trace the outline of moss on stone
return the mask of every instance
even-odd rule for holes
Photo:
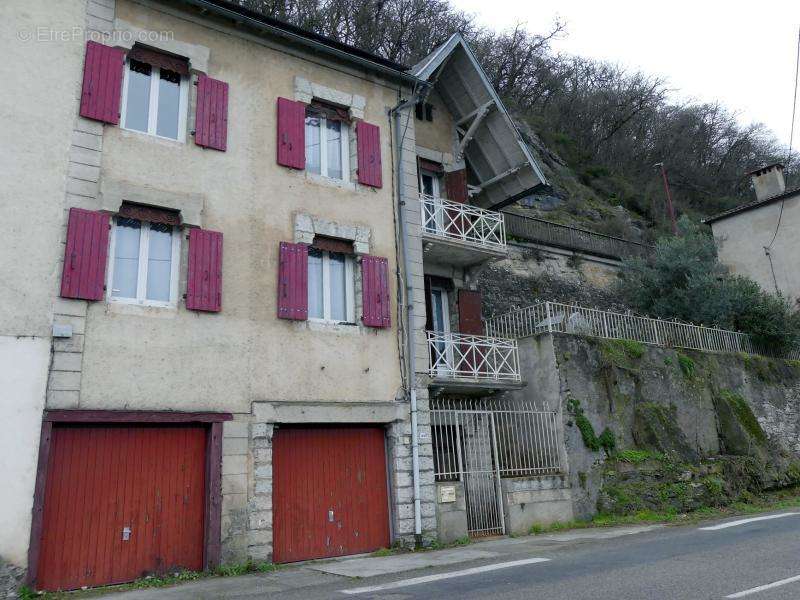
[[[690,446],[677,422],[677,411],[674,405],[667,406],[653,402],[641,402],[635,407],[634,418],[633,437],[634,441],[639,448],[646,449],[670,456],[675,456],[684,461],[693,462],[699,459],[696,451]]]
[[[720,390],[717,395],[718,403],[718,415],[721,411],[719,409],[724,403],[741,426],[751,437],[759,443],[763,444],[767,441],[767,437],[746,400],[740,395],[728,390]]]
[[[604,449],[608,455],[614,450],[616,443],[614,433],[608,428],[604,429],[600,436],[596,435],[594,428],[582,409],[580,403],[577,399],[571,398],[567,403],[567,410],[574,418],[575,423],[581,433],[582,438],[585,446],[594,452]]]
[[[634,366],[634,362],[640,359],[644,356],[646,349],[645,345],[639,342],[627,340],[608,340],[604,339],[599,342],[600,355],[603,361],[606,365],[629,369]]]
[[[687,379],[693,379],[695,375],[696,370],[696,366],[694,360],[690,357],[682,353],[678,353],[677,358],[680,369],[683,375]]]

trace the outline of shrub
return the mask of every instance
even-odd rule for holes
[[[638,258],[628,259],[616,292],[634,309],[663,318],[673,318],[740,331],[749,334],[755,343],[779,353],[795,346],[800,340],[800,316],[785,298],[765,292],[753,281],[745,277],[729,275],[717,259],[714,241],[709,232],[684,216],[679,223],[681,235],[658,239],[654,252],[646,259]]]

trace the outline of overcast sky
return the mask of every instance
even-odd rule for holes
[[[669,2],[565,0],[555,2],[527,0],[452,0],[459,8],[477,15],[480,22],[493,28],[507,28],[519,21],[527,22],[529,31],[538,33],[546,31],[557,16],[567,24],[567,36],[553,43],[555,50],[611,61],[630,68],[665,77],[681,97],[707,101],[717,100],[738,113],[743,122],[763,122],[787,145],[790,131],[795,60],[800,19],[800,1],[774,0],[759,2],[707,0],[673,0]],[[795,126],[794,147],[800,146],[800,123]]]

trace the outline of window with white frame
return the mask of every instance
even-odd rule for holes
[[[146,305],[171,306],[176,304],[177,296],[180,247],[180,236],[177,228],[167,224],[147,222],[129,218],[117,217],[112,232],[111,246],[112,258],[109,262],[109,298],[113,300]]]
[[[334,179],[349,181],[349,127],[346,121],[338,118],[334,109],[319,109],[313,106],[308,109],[305,120],[305,143],[306,169],[310,172]]]
[[[309,252],[308,263],[308,319],[345,323],[355,323],[354,288],[354,258],[350,255],[311,248]]]
[[[185,139],[188,86],[188,78],[174,71],[129,58],[126,65],[123,87],[122,112],[122,127],[160,137],[181,141]]]

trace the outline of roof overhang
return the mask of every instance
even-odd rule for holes
[[[794,188],[777,195],[743,204],[708,217],[702,220],[703,224],[711,225],[716,222],[720,221],[781,201],[791,200],[800,197],[800,188]]]
[[[539,186],[547,183],[541,170],[503,103],[468,45],[460,34],[455,34],[419,63],[410,69],[410,73],[422,80],[430,82],[448,108],[458,128],[463,156],[469,165],[475,180],[473,201],[479,206],[490,207],[507,203],[509,198],[523,197]]]
[[[405,66],[371,53],[264,15],[227,0],[174,0],[174,1],[196,7],[202,12],[231,20],[235,23],[249,27],[261,33],[282,38],[287,42],[305,47],[311,50],[392,78],[414,85],[419,81],[414,75],[410,74]]]

